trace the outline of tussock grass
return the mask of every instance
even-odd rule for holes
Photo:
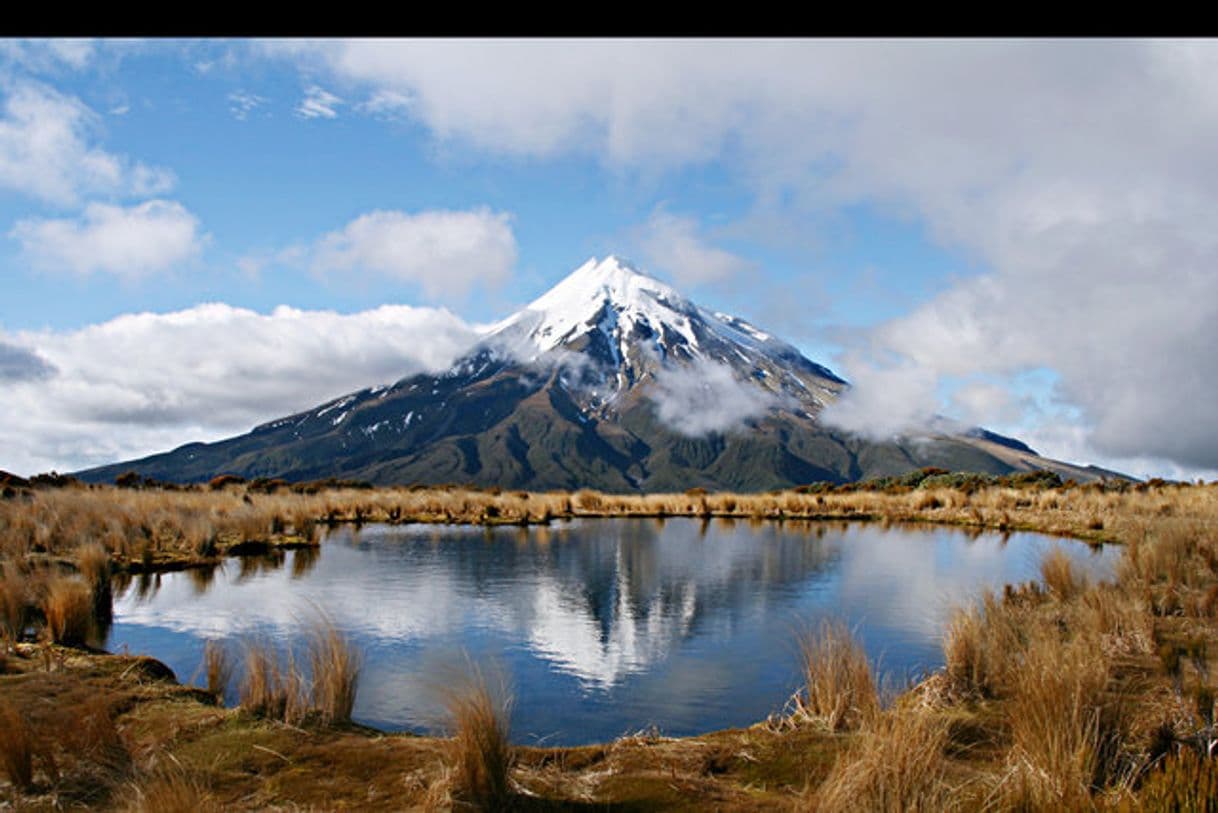
[[[48,583],[42,605],[49,635],[54,642],[69,646],[81,646],[87,644],[95,629],[94,601],[92,592],[84,582],[75,577],[57,576]]]
[[[295,665],[294,659],[289,652],[286,663],[281,663],[280,656],[268,641],[251,639],[243,643],[243,675],[239,690],[241,707],[253,714],[294,724],[301,721],[307,707],[307,702],[303,679]]]
[[[224,809],[210,793],[204,781],[179,767],[158,769],[141,781],[129,783],[121,809],[129,813],[219,813]]]
[[[928,813],[965,808],[948,779],[947,761],[943,753],[950,737],[946,718],[924,710],[909,709],[891,711],[871,716],[815,794],[814,809],[827,812],[868,810],[897,813],[924,811]]]
[[[233,665],[227,648],[220,641],[210,640],[205,644],[203,655],[203,667],[205,675],[207,691],[215,697],[218,702],[222,702],[233,673]]]
[[[1068,554],[1058,546],[1043,556],[1040,566],[1041,577],[1049,592],[1060,601],[1069,601],[1083,592],[1087,585],[1086,577],[1077,570]]]
[[[0,651],[8,644],[13,644],[18,641],[27,624],[30,601],[30,591],[27,579],[15,564],[10,562],[2,562],[0,566]]]
[[[844,622],[824,620],[815,631],[801,636],[799,643],[806,688],[797,697],[797,717],[812,720],[832,731],[844,730],[856,727],[877,714],[880,706],[877,686],[865,652]]]
[[[326,722],[346,723],[350,721],[355,701],[362,662],[362,658],[329,617],[319,612],[311,627],[309,641],[309,659],[311,671],[313,706]]]
[[[1104,695],[1109,679],[1108,665],[1087,640],[1064,644],[1054,636],[1041,634],[1028,646],[1020,669],[1015,670],[1009,709],[1012,745],[1008,760],[1016,796],[1039,810],[1054,807],[1075,808],[1089,803],[1092,787],[1104,784],[1105,757],[1118,743],[1113,710]]]
[[[16,788],[24,790],[32,786],[34,746],[33,737],[23,716],[7,701],[0,697],[0,766],[9,780]]]
[[[510,804],[512,797],[511,773],[516,760],[515,749],[511,746],[509,725],[511,702],[504,687],[492,687],[482,669],[471,664],[468,674],[454,686],[445,690],[445,703],[452,731],[450,747],[451,793],[459,801],[487,810],[503,809]]]

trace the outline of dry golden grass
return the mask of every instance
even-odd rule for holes
[[[880,706],[877,687],[865,652],[844,622],[824,620],[815,632],[803,635],[799,641],[805,687],[797,699],[797,717],[814,721],[832,731],[844,730],[856,727],[877,714]]]
[[[233,665],[227,649],[222,642],[210,640],[205,645],[203,655],[203,669],[205,674],[207,691],[215,697],[221,703],[232,677]]]
[[[509,723],[511,703],[504,686],[492,687],[483,671],[471,663],[466,677],[445,690],[446,707],[452,729],[449,764],[451,769],[450,794],[459,801],[486,810],[502,809],[510,804],[512,797],[511,773],[515,762],[515,750],[511,744]]]
[[[24,717],[6,700],[0,697],[0,766],[11,783],[18,789],[26,789],[32,784],[34,747],[32,736]]]
[[[57,576],[48,583],[42,605],[49,635],[55,643],[78,647],[87,644],[95,629],[94,601],[92,592],[84,582],[75,577]]]
[[[872,716],[814,795],[812,808],[830,813],[837,811],[929,812],[962,809],[964,805],[948,781],[947,761],[944,755],[949,733],[946,719],[931,712],[915,709],[889,710]]]
[[[313,706],[326,722],[346,723],[350,721],[356,697],[362,659],[360,654],[328,616],[320,613],[312,623],[309,636],[309,659],[311,671]]]
[[[282,663],[279,655],[269,642],[251,639],[244,642],[242,649],[243,655],[243,675],[239,690],[241,707],[253,714],[290,723],[297,723],[303,718],[307,705],[303,681],[290,654],[286,663]]]
[[[1050,593],[1060,601],[1068,601],[1079,595],[1087,587],[1087,581],[1084,575],[1077,570],[1068,554],[1061,547],[1056,547],[1043,557],[1040,567],[1041,578]]]
[[[3,562],[0,566],[0,651],[18,641],[27,623],[29,606],[31,602],[30,592],[26,578],[15,563]]]
[[[220,813],[224,808],[212,797],[203,781],[179,768],[164,768],[156,771],[141,782],[129,783],[121,809],[129,813]]]

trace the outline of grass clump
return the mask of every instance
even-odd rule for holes
[[[944,811],[963,807],[947,779],[947,761],[943,752],[949,740],[949,729],[945,718],[928,711],[913,709],[876,714],[865,724],[852,745],[838,761],[817,792],[815,809],[825,811]]]
[[[878,691],[866,653],[843,622],[824,619],[814,634],[804,634],[799,642],[806,688],[797,698],[797,716],[813,720],[834,731],[854,728],[878,713],[880,705]]]
[[[13,563],[0,563],[0,651],[5,643],[15,644],[20,638],[28,621],[29,593],[27,579]]]
[[[453,733],[451,744],[452,794],[457,800],[487,810],[502,809],[510,805],[512,797],[511,776],[516,756],[510,741],[510,717],[511,699],[503,686],[499,692],[494,691],[480,668],[471,665],[468,675],[454,687],[445,690],[445,703]]]
[[[222,643],[210,639],[204,646],[203,661],[207,691],[215,697],[221,703],[232,677],[233,665],[227,649]]]
[[[1179,753],[1167,756],[1156,770],[1152,771],[1145,780],[1137,797],[1141,810],[1188,811],[1192,813],[1218,813],[1218,766],[1214,759],[1201,756],[1191,749],[1185,749]]]
[[[1060,601],[1070,601],[1082,593],[1087,587],[1086,577],[1077,570],[1068,554],[1061,547],[1056,547],[1042,558],[1040,568],[1041,576],[1049,593]]]
[[[27,789],[32,785],[33,771],[34,741],[24,717],[8,701],[0,700],[0,766],[14,787],[21,790]]]
[[[94,604],[93,593],[85,583],[77,578],[61,576],[53,579],[47,586],[43,606],[48,631],[52,640],[56,643],[68,646],[81,646],[86,645],[95,628]]]
[[[243,659],[244,671],[239,691],[241,707],[253,714],[290,723],[299,722],[303,717],[306,705],[302,679],[290,654],[286,664],[281,664],[279,655],[268,641],[250,640],[243,644]]]
[[[355,701],[362,662],[361,654],[353,648],[346,637],[327,616],[320,614],[310,629],[309,656],[311,670],[313,706],[327,723],[344,723],[350,721]]]

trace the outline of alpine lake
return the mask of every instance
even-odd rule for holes
[[[218,639],[237,654],[242,641],[255,640],[303,653],[309,619],[323,611],[363,654],[354,720],[389,731],[439,732],[446,688],[472,665],[501,679],[512,695],[512,737],[520,745],[574,745],[606,741],[645,730],[675,737],[750,725],[782,712],[800,685],[799,637],[827,618],[842,620],[857,634],[887,686],[897,689],[942,666],[941,640],[953,607],[976,600],[983,590],[1038,579],[1041,558],[1058,546],[1091,578],[1106,578],[1119,550],[1029,533],[979,532],[944,526],[865,523],[674,519],[580,519],[524,528],[439,525],[337,526],[316,547],[227,560],[217,568],[133,577],[117,584],[107,649],[150,655],[167,663],[182,681],[198,680],[205,642]],[[236,700],[235,680],[226,701]]]

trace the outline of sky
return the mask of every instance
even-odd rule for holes
[[[1218,479],[1218,228],[1218,42],[1182,40],[651,40],[0,41],[0,469],[21,473],[77,469],[228,436],[354,390],[445,365],[475,341],[478,329],[528,303],[592,256],[621,255],[708,307],[731,312],[785,338],[853,384],[824,420],[877,437],[915,430],[938,414],[1019,437],[1045,455],[1146,476]]]

